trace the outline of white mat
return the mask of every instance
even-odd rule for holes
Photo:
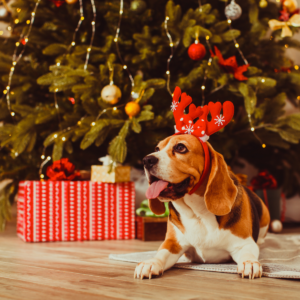
[[[264,277],[300,279],[300,235],[282,235],[268,234],[265,240],[265,243],[260,246],[260,257],[259,259],[262,264]],[[237,267],[235,263],[221,264],[201,264],[189,263],[185,257],[181,257],[174,266],[175,268],[188,269],[226,273],[237,273]],[[109,254],[109,259],[137,263],[154,257],[157,251],[147,251],[149,252],[144,252],[121,254]]]

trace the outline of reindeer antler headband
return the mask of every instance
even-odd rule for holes
[[[210,161],[208,146],[205,142],[209,139],[209,136],[226,126],[232,118],[234,114],[234,107],[231,101],[227,101],[223,103],[223,114],[221,115],[222,104],[219,102],[216,103],[210,102],[203,107],[196,107],[192,102],[192,98],[185,93],[182,94],[180,88],[176,87],[174,92],[173,101],[171,106],[176,124],[175,127],[175,134],[190,134],[196,136],[199,140],[204,150],[205,158],[205,163],[203,172],[199,181],[189,193],[190,194],[195,192],[203,181],[209,171]],[[189,106],[189,113],[184,115],[184,110]],[[211,117],[211,121],[208,121],[207,116],[210,111]],[[195,118],[199,119],[194,123]],[[179,102],[180,97],[181,97],[181,101]]]

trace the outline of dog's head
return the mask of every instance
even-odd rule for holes
[[[149,199],[149,208],[156,214],[163,214],[165,210],[165,205],[160,201],[175,201],[180,198],[184,197],[186,193],[190,192],[200,179],[204,169],[204,161],[205,163],[204,151],[199,141],[195,136],[186,134],[182,135],[177,135],[169,137],[159,143],[156,148],[156,152],[150,154],[143,159],[144,167],[150,186],[146,194]],[[230,177],[227,166],[222,155],[218,153],[207,143],[210,152],[211,166],[207,180],[205,180],[200,188],[205,189],[204,196],[205,202],[208,210],[216,215],[224,215],[229,213],[236,197],[237,193],[237,188]]]

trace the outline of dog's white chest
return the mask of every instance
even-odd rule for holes
[[[230,231],[221,229],[219,229],[219,225],[214,214],[210,213],[205,206],[204,199],[196,195],[186,195],[183,200],[176,201],[173,203],[175,208],[180,214],[181,221],[185,229],[183,234],[178,230],[176,230],[177,234],[177,238],[183,242],[190,244],[196,250],[196,261],[210,263],[224,262],[230,258],[227,245],[230,239]]]

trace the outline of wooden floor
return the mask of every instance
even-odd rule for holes
[[[125,253],[154,250],[158,248],[160,242],[142,242],[137,240],[125,241],[73,242],[55,243],[25,243],[18,238],[15,233],[15,226],[13,221],[7,228],[5,232],[0,234],[0,299],[31,299],[35,300],[62,299],[82,300],[87,299],[168,299],[172,300],[181,299],[267,299],[277,300],[290,299],[300,299],[300,281],[263,278],[254,280],[242,279],[237,275],[190,270],[174,269],[165,272],[163,277],[150,280],[141,280],[133,279],[135,264],[108,260],[109,253]]]

